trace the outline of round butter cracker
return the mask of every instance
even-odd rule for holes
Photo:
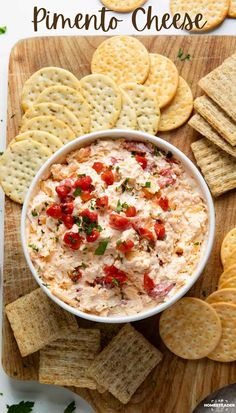
[[[177,13],[184,16],[187,12],[194,21],[197,14],[203,14],[203,19],[201,23],[207,22],[205,26],[201,29],[194,28],[193,31],[205,31],[210,30],[221,24],[227,15],[229,10],[230,0],[170,0],[170,8],[173,15]]]
[[[210,304],[219,303],[217,302],[222,302],[234,304],[236,305],[236,288],[224,288],[226,289],[217,290],[207,297],[206,302]]]
[[[156,95],[160,109],[169,104],[174,97],[177,91],[179,80],[179,76],[177,68],[171,60],[165,56],[158,54],[150,53],[150,69],[148,77],[145,83],[145,86],[149,87]]]
[[[130,36],[115,36],[103,41],[98,47],[94,53],[93,58],[92,56],[91,70],[93,74],[97,73],[101,74],[108,75],[118,84],[126,83],[129,82],[144,83],[148,76],[150,65],[149,53],[143,44],[135,38]]]
[[[227,261],[228,259],[231,255],[234,250],[236,250],[236,228],[234,228],[228,232],[225,237],[222,243],[221,248],[221,259],[223,266],[227,265]],[[236,259],[235,262],[236,264]]]
[[[59,104],[69,109],[76,117],[79,121],[82,127],[84,133],[90,132],[90,116],[89,107],[82,94],[81,91],[65,86],[56,85],[45,89],[38,97],[36,103],[50,102]]]
[[[236,277],[236,262],[235,264],[224,270],[224,271],[221,275],[219,279],[218,286],[219,290],[220,289],[222,284],[227,281],[231,278]]]
[[[220,319],[217,313],[211,305],[199,299],[190,297],[185,297],[173,305],[163,312],[160,318],[160,335],[163,341],[170,351],[182,358],[192,360],[203,358],[214,350],[220,339],[222,330]]]
[[[16,142],[20,141],[24,141],[28,139],[31,139],[40,143],[44,145],[53,153],[60,149],[63,145],[60,139],[53,135],[47,132],[35,130],[31,130],[20,134],[14,138],[14,140],[10,142],[10,146]]]
[[[174,98],[169,105],[164,108],[161,112],[161,118],[159,127],[159,131],[165,132],[173,130],[183,125],[189,118],[192,112],[193,108],[193,97],[192,92],[189,86],[185,80],[181,77],[179,77],[179,82],[176,94]]]
[[[70,127],[60,120],[52,116],[40,116],[30,119],[23,124],[20,131],[22,133],[29,131],[35,130],[47,132],[54,135],[55,136],[64,144],[65,144],[74,139],[75,139],[76,135]]]
[[[146,0],[101,0],[105,7],[109,8],[111,10],[118,12],[124,13],[132,11],[139,7],[140,7],[146,3],[148,1]]]
[[[0,158],[0,183],[6,195],[14,201],[21,204],[24,202],[24,198],[33,178],[41,167],[51,154],[51,151],[44,145],[32,139],[25,140],[16,142],[9,146]]]
[[[121,129],[133,129],[133,130],[137,129],[137,119],[136,112],[134,104],[128,94],[121,90],[122,100],[122,105],[120,114],[115,126],[116,128]]]
[[[93,74],[85,77],[81,79],[81,84],[84,95],[89,107],[91,118],[91,126],[90,128],[91,132],[97,131],[99,130],[110,129],[114,127],[117,121],[121,111],[121,107],[122,103],[121,93],[119,88],[113,80],[108,76],[100,74]]]
[[[76,116],[68,109],[64,106],[55,103],[49,102],[44,103],[36,104],[29,109],[24,115],[22,119],[21,128],[23,128],[26,122],[30,119],[35,118],[41,116],[50,116],[63,122],[72,129],[77,138],[83,134],[83,131],[80,123]]]
[[[219,342],[215,348],[208,356],[211,360],[222,362],[229,362],[236,361],[236,305],[227,303],[216,303],[211,305],[215,311],[216,311],[220,318],[222,326],[222,334],[221,338]]]
[[[68,86],[75,89],[80,90],[80,85],[79,81],[72,73],[67,70],[57,67],[44,67],[33,74],[25,83],[23,87],[22,96],[22,107],[24,111],[30,108],[36,101],[39,95],[47,88],[51,86],[57,85],[61,85]]]
[[[220,285],[220,290],[227,288],[236,288],[236,277],[233,277],[224,282]]]
[[[133,83],[127,83],[120,86],[131,99],[134,105],[137,117],[138,129],[147,133],[154,135],[157,133],[160,120],[160,112],[156,97],[146,86]]]

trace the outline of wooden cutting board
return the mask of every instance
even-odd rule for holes
[[[164,360],[150,375],[127,406],[123,406],[107,393],[100,395],[97,391],[73,390],[86,398],[98,413],[190,413],[199,401],[211,392],[225,385],[236,381],[236,363],[216,363],[207,359],[196,361],[186,361],[176,357],[168,351],[158,337],[158,316],[135,324],[136,328],[164,352]],[[79,78],[90,73],[90,64],[92,55],[97,46],[103,41],[105,37],[49,37],[24,40],[18,43],[11,52],[9,67],[8,124],[8,143],[17,134],[21,118],[20,97],[23,84],[32,73],[44,66],[59,66],[72,71]],[[175,61],[180,73],[190,83],[195,97],[201,93],[197,85],[199,79],[218,65],[227,57],[236,52],[236,37],[204,36],[155,36],[139,38],[151,52],[162,53]],[[24,260],[20,241],[20,206],[6,199],[5,228],[4,299],[4,306],[37,287]],[[235,208],[236,193],[232,192],[223,196],[215,202],[217,223],[214,250],[204,272],[189,294],[203,298],[216,289],[218,278],[222,270],[219,257],[220,246],[225,233],[236,224]],[[10,377],[21,380],[38,380],[38,353],[22,359],[7,320],[4,314],[3,329],[3,368]],[[186,124],[185,126],[171,133],[159,135],[179,148],[193,160],[189,144],[199,136]],[[191,61],[181,62],[177,57],[180,48],[192,57]]]

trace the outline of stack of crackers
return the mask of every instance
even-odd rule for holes
[[[96,389],[100,392],[108,391],[121,402],[126,404],[149,374],[162,359],[162,354],[129,324],[116,329],[111,325],[101,326],[103,333],[107,331],[105,343],[101,343],[101,332],[98,324],[94,324],[94,328],[79,328],[76,317],[63,310],[48,298],[41,289],[37,289],[25,296],[6,306],[6,313],[14,334],[21,356],[25,357],[39,350],[39,382],[49,384],[81,388]]]
[[[197,98],[194,102],[194,107],[197,113],[189,120],[189,125],[199,132],[204,138],[192,144],[191,146],[197,162],[211,190],[212,194],[216,197],[232,189],[236,188],[236,53],[223,62],[223,64],[211,72],[199,81],[199,84],[206,94]]]
[[[78,80],[76,76],[67,70],[56,67],[44,67],[32,75],[26,82],[23,87],[21,104],[24,112],[19,133],[10,143],[0,161],[0,182],[6,194],[15,202],[23,203],[27,191],[34,176],[46,159],[68,142],[86,133],[115,128],[139,130],[155,135],[159,131],[170,131],[177,128],[185,123],[191,114],[193,107],[193,98],[191,90],[186,81],[180,76],[174,63],[165,56],[158,54],[150,54],[143,44],[135,38],[127,36],[116,36],[108,39],[101,43],[93,55],[91,66],[91,74]]]
[[[184,298],[174,305],[166,310],[161,316],[160,321],[160,334],[168,349],[181,358],[192,360],[207,357],[212,360],[220,362],[231,362],[236,361],[236,228],[233,228],[224,238],[221,248],[221,259],[224,269],[219,279],[218,290],[207,297],[205,301],[196,298],[188,297]]]

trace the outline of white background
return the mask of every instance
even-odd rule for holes
[[[67,17],[72,17],[79,13],[97,14],[102,5],[99,0],[6,0],[1,4],[0,19],[0,26],[7,26],[7,33],[0,36],[0,149],[1,151],[5,148],[6,128],[7,96],[7,76],[9,55],[11,49],[19,39],[35,36],[54,35],[84,35],[105,34],[96,32],[92,29],[88,31],[75,29],[57,30],[49,30],[45,29],[44,24],[40,25],[38,33],[34,33],[32,21],[34,6],[46,8],[50,12],[62,13]],[[42,386],[36,383],[26,383],[16,382],[9,380],[0,366],[0,393],[4,393],[0,398],[0,412],[5,413],[7,404],[17,403],[22,400],[31,400],[36,402],[34,410],[34,413],[63,413],[65,406],[75,399],[78,406],[76,412],[85,413],[94,411],[89,406],[78,397],[67,391],[59,388],[48,386]],[[119,34],[138,34],[131,25],[130,14],[123,14],[109,13],[111,17],[113,15],[124,21],[118,25],[118,29],[107,33],[108,35]],[[213,35],[232,35],[236,34],[236,19],[226,19],[222,25],[210,33]],[[153,13],[161,16],[165,13],[169,12],[169,0],[149,0],[144,7],[153,6]],[[0,192],[0,246],[3,247],[3,194]],[[158,33],[153,29],[140,34],[158,34],[173,34],[177,35],[188,33],[172,29],[168,31],[164,30]],[[3,261],[3,248],[0,248],[0,254],[1,264]]]

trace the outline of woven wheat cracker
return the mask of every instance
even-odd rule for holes
[[[225,152],[220,149],[215,145],[211,143],[208,139],[204,138],[195,142],[191,145],[196,161],[204,176],[212,193],[215,197],[219,196],[228,191],[236,188],[236,160]]]
[[[126,92],[131,99],[134,104],[137,117],[138,129],[145,132],[155,135],[157,133],[160,120],[160,111],[155,96],[146,86],[133,83],[127,83],[120,86]]]
[[[42,131],[35,130],[31,130],[20,134],[15,137],[13,141],[10,142],[10,146],[16,142],[31,139],[46,146],[51,152],[52,153],[56,152],[59,148],[60,149],[63,145],[60,139],[50,133]]]
[[[96,389],[96,382],[88,374],[88,369],[98,353],[100,352],[100,331],[97,329],[86,329],[80,328],[75,332],[69,332],[65,337],[61,337],[45,347],[40,352],[39,375],[39,383],[50,384],[65,386],[73,386],[83,388]]]
[[[220,289],[222,284],[227,281],[231,278],[236,277],[236,261],[235,264],[232,265],[226,269],[224,271],[221,275],[219,279],[218,286],[219,290]]]
[[[187,121],[191,114],[193,107],[193,97],[192,92],[186,81],[181,77],[179,77],[179,82],[176,94],[174,98],[168,106],[164,108],[161,112],[161,118],[159,126],[159,131],[170,131],[179,127],[183,125]]]
[[[203,358],[213,351],[220,339],[221,335],[221,325],[219,317],[214,309],[208,304],[200,299],[189,297],[185,297],[169,308],[162,313],[159,326],[161,338],[170,351],[182,358],[191,360]]]
[[[46,146],[32,139],[27,139],[27,140],[16,142],[8,147],[4,153],[0,158],[0,183],[6,195],[7,195],[14,201],[21,204],[24,202],[24,198],[33,178],[39,169],[52,153]]]
[[[24,115],[22,118],[21,128],[23,128],[26,122],[31,119],[41,116],[50,116],[63,122],[72,129],[76,136],[77,137],[82,136],[83,132],[80,122],[72,112],[64,106],[48,102],[50,103],[43,103],[32,106]]]
[[[46,89],[39,95],[36,101],[36,104],[40,103],[49,102],[56,103],[66,107],[74,114],[80,123],[82,127],[83,132],[86,133],[90,131],[90,116],[89,107],[82,94],[81,91],[76,90],[69,87],[63,86],[57,85],[59,86],[53,86]]]
[[[236,248],[236,228],[232,228],[225,236],[221,246],[221,260],[224,267],[228,259]]]
[[[117,36],[108,39],[101,43],[95,52],[92,59],[91,68],[92,73],[98,73],[108,75],[110,76],[119,84],[130,82],[144,83],[148,76],[150,64],[149,54],[144,45],[140,41],[133,37],[127,36]]]
[[[177,91],[179,80],[179,76],[178,71],[174,63],[169,59],[165,56],[158,54],[150,54],[150,69],[148,77],[145,83],[145,86],[148,86],[156,95],[158,103],[160,108],[162,108],[169,104],[174,97]]]
[[[208,304],[212,304],[220,302],[222,302],[234,304],[236,305],[236,288],[226,288],[214,292],[209,296],[207,297],[206,301]]]
[[[30,108],[36,101],[39,95],[47,88],[51,86],[57,85],[61,85],[68,86],[75,89],[80,90],[80,84],[78,79],[70,72],[64,69],[57,67],[45,67],[34,73],[25,83],[22,92],[22,106],[24,111]]]
[[[127,403],[137,389],[157,364],[161,361],[162,357],[161,353],[153,346],[139,333],[130,325],[126,324],[108,345],[95,359],[91,366],[89,372],[93,378],[105,388],[113,395],[123,403]]]
[[[234,147],[236,144],[236,123],[212,100],[206,96],[202,96],[194,100],[194,107],[199,114],[228,142]]]
[[[214,144],[218,146],[221,149],[229,154],[235,158],[236,158],[236,147],[233,147],[220,136],[208,123],[201,115],[197,114],[196,114],[189,120],[188,124],[200,133],[200,134],[204,136]]]
[[[230,17],[236,18],[236,0],[230,0],[230,5],[229,9],[228,14]]]
[[[235,122],[236,120],[236,53],[223,62],[223,64],[215,69],[199,81],[199,86],[204,90],[206,94],[216,102]]]
[[[139,7],[140,7],[145,4],[147,0],[101,0],[101,1],[105,6],[111,10],[118,12],[124,13],[132,11]]]
[[[22,356],[24,357],[37,351],[54,340],[55,340],[63,334],[67,334],[71,330],[77,330],[78,328],[76,318],[69,313],[63,310],[56,304],[46,296],[47,295],[39,288],[32,292],[7,305],[5,309],[6,313]]]
[[[137,117],[134,103],[127,93],[126,93],[122,90],[121,89],[122,101],[122,105],[120,114],[115,126],[116,128],[123,129],[137,129]]]
[[[194,28],[193,31],[206,31],[212,29],[222,23],[227,15],[229,7],[229,0],[170,0],[170,6],[172,15],[179,13],[184,16],[187,12],[193,21],[198,13],[203,14],[203,21],[201,22],[206,22],[205,26],[201,29]]]
[[[74,139],[75,139],[76,136],[72,129],[67,125],[63,122],[56,118],[52,116],[38,116],[38,117],[30,119],[22,125],[20,132],[23,133],[29,131],[36,130],[40,131],[47,132],[55,136],[64,144],[65,144]]]
[[[122,102],[120,89],[110,77],[105,75],[97,74],[93,74],[85,77],[81,79],[81,86],[82,86],[84,95],[89,106],[91,117],[91,125],[90,130],[92,132],[100,130],[109,129],[113,128],[120,114]]]
[[[229,279],[221,284],[220,289],[221,290],[227,288],[227,289],[230,288],[236,288],[236,277],[233,277]]]
[[[214,350],[207,356],[212,360],[223,362],[231,362],[236,360],[236,305],[227,303],[216,303],[211,305],[219,316],[221,321],[222,327],[222,335],[220,340],[218,344]]]

